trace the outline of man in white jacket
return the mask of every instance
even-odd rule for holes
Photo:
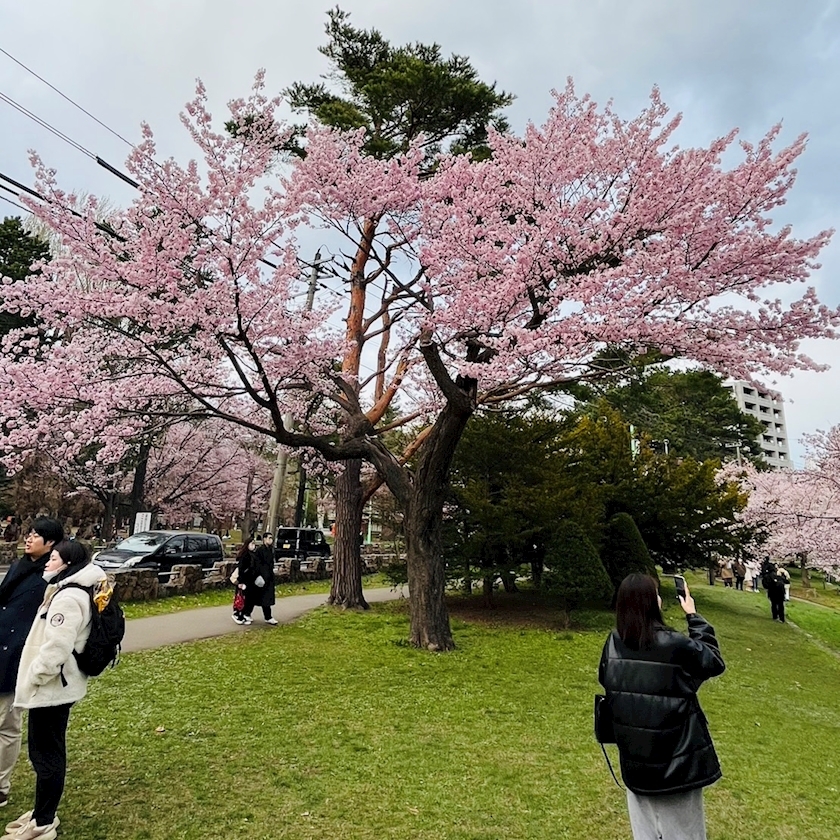
[[[15,705],[29,710],[29,757],[36,774],[35,807],[7,825],[4,840],[55,840],[59,822],[56,812],[63,793],[66,773],[66,731],[72,705],[85,696],[88,678],[80,669],[73,652],[83,650],[91,629],[91,601],[89,592],[67,584],[95,587],[107,579],[100,567],[90,563],[86,549],[78,542],[61,542],[52,551],[44,573],[48,586],[23,649],[15,694]]]

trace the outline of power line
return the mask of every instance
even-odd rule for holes
[[[139,183],[53,126],[16,102],[0,91],[0,100],[4,101],[84,154],[88,156],[109,172],[134,188],[142,191]],[[1,48],[2,52],[74,105],[99,124],[106,128],[130,146],[136,148],[132,143],[111,129],[107,125],[80,106],[54,86]],[[43,201],[47,201],[42,196],[4,176],[0,176]],[[278,269],[278,265],[262,257],[258,261],[275,270]],[[152,162],[157,163],[153,159],[149,157]],[[101,223],[95,223],[98,228]],[[116,237],[124,241],[123,237]]]
[[[49,201],[38,192],[16,181],[0,172],[0,179],[12,184],[22,190],[45,203],[55,203]],[[94,221],[95,227],[121,242],[127,241],[126,238],[117,233],[109,223],[105,222]],[[62,209],[81,219],[84,218],[82,214],[72,208],[62,206]],[[0,183],[0,188],[4,189],[19,198],[23,196]],[[30,213],[33,212],[20,205],[15,205]]]
[[[32,214],[30,210],[22,205],[10,199],[9,199],[2,195],[0,195],[0,199],[14,206],[27,213]]]
[[[5,55],[47,86],[79,110],[126,144],[133,147],[132,143],[116,131],[100,120],[95,116],[29,67],[1,47],[0,52]]]
[[[94,159],[96,156],[89,150],[41,118],[18,103],[6,94],[0,92],[0,99],[8,104],[52,133],[60,139],[68,143],[82,153]]]

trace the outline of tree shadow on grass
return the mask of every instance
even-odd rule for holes
[[[513,593],[502,592],[494,593],[492,606],[488,608],[481,595],[448,595],[447,602],[450,616],[470,624],[478,624],[483,626],[546,630],[551,632],[588,631],[606,632],[614,626],[614,613],[600,604],[589,604],[571,613],[571,623],[567,623],[558,597],[536,591],[521,591]]]

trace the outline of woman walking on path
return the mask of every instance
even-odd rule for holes
[[[235,623],[242,625],[251,623],[250,615],[246,618],[244,611],[246,594],[248,583],[253,577],[254,554],[256,547],[253,534],[242,545],[237,555],[236,588],[232,618]],[[239,599],[243,600],[241,606],[236,605]]]
[[[628,809],[634,840],[706,840],[702,789],[721,777],[720,766],[696,692],[704,680],[722,674],[725,667],[713,629],[697,612],[688,588],[680,602],[688,621],[688,637],[664,624],[656,581],[647,575],[633,574],[625,578],[618,590],[616,606],[616,627],[605,643],[599,669],[599,681],[605,689],[620,756],[621,773],[627,788]]]
[[[272,607],[275,602],[274,558],[273,545],[273,539],[271,534],[263,534],[263,544],[250,554],[252,559],[246,575],[245,604],[243,616],[247,625],[252,622],[251,615],[256,605],[261,606],[266,623],[273,625],[279,624],[272,614]]]
[[[79,668],[73,652],[83,650],[90,634],[91,622],[91,599],[88,592],[69,583],[92,588],[107,579],[100,567],[91,564],[86,549],[81,543],[62,541],[52,550],[43,575],[48,585],[25,643],[18,672],[15,705],[29,710],[28,729],[29,757],[36,774],[35,801],[33,809],[7,825],[5,840],[55,840],[59,823],[56,812],[63,793],[66,773],[66,731],[72,706],[85,696],[88,678]]]

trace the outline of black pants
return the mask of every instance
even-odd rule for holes
[[[785,621],[784,592],[780,597],[770,599],[771,605],[772,619],[778,619],[783,622]]]
[[[242,614],[247,617],[250,617],[256,605],[261,605],[264,617],[267,620],[272,617],[272,609],[270,605],[265,605],[262,601],[262,593],[260,593],[255,601],[246,594],[245,605]]]
[[[28,745],[29,757],[36,775],[35,803],[33,817],[39,826],[48,825],[55,821],[56,812],[64,790],[66,771],[66,732],[72,704],[61,705],[29,709],[28,720]]]
[[[744,587],[744,577],[736,576],[735,581],[735,589],[743,591]]]

